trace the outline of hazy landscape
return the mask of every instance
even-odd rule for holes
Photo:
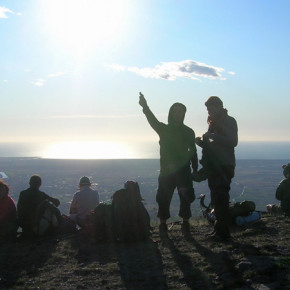
[[[146,207],[150,214],[153,220],[156,216],[156,211],[157,205],[155,201],[155,197],[157,186],[157,180],[159,172],[159,159],[111,160],[60,160],[33,158],[0,158],[0,172],[4,173],[9,177],[4,179],[10,185],[10,194],[14,199],[17,202],[20,191],[27,188],[30,175],[37,173],[41,175],[43,182],[41,189],[48,194],[59,198],[61,202],[60,209],[62,213],[68,213],[69,203],[72,198],[73,194],[78,188],[78,182],[80,177],[85,175],[90,177],[94,183],[93,188],[97,189],[100,195],[100,200],[103,201],[109,200],[115,191],[121,188],[126,180],[134,180],[139,183]],[[236,175],[232,182],[231,199],[233,201],[251,200],[255,202],[258,210],[266,210],[266,204],[279,202],[275,198],[275,191],[279,183],[283,177],[281,166],[288,162],[285,160],[237,160]],[[209,191],[206,182],[194,184],[197,198],[200,194],[207,194],[206,203],[209,203]],[[174,194],[171,210],[172,218],[177,216],[179,203],[177,194]],[[194,216],[198,216],[201,214],[198,199],[192,204],[192,211]]]

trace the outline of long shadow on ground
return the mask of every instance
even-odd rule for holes
[[[57,240],[51,237],[49,238],[25,239],[19,238],[13,241],[6,241],[1,243],[0,262],[0,289],[9,289],[20,282],[17,282],[21,275],[25,274],[31,277],[37,277],[39,273],[38,269],[49,259],[51,255],[55,250],[57,244]]]

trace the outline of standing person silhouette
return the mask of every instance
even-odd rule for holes
[[[231,181],[235,173],[235,148],[238,143],[238,129],[236,120],[232,117],[228,115],[227,110],[223,107],[223,103],[219,97],[211,95],[205,103],[208,113],[208,117],[207,121],[209,125],[208,130],[201,138],[199,137],[196,138],[196,144],[203,148],[202,153],[203,154],[201,162],[203,169],[201,170],[206,177],[201,179],[208,179],[208,184],[211,194],[211,202],[214,208],[215,215],[216,219],[213,232],[208,235],[222,240],[226,240],[230,238],[229,223],[230,221],[229,206],[230,195],[229,194]]]
[[[198,161],[195,142],[195,134],[192,129],[183,124],[186,111],[186,107],[180,103],[176,103],[171,106],[168,117],[168,124],[164,124],[158,120],[149,108],[146,100],[142,93],[139,93],[139,103],[150,125],[156,132],[159,136],[160,152],[160,174],[158,180],[158,188],[156,198],[158,205],[158,216],[160,220],[159,230],[161,234],[166,234],[167,230],[167,226],[166,222],[170,215],[170,205],[175,188],[177,188],[180,200],[180,205],[179,216],[183,219],[182,228],[182,232],[189,232],[190,228],[189,221],[191,214],[190,204],[194,201],[195,197],[191,175],[191,166],[194,173],[196,173],[198,166]]]

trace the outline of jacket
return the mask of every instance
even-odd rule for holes
[[[286,213],[288,215],[290,215],[290,178],[286,178],[281,181],[276,191],[276,199],[281,201],[281,207],[282,211]]]
[[[160,154],[160,175],[166,175],[171,174],[179,170],[184,167],[190,167],[190,162],[192,167],[193,171],[196,171],[198,166],[198,162],[195,141],[195,134],[193,130],[187,126],[183,124],[183,120],[179,124],[175,123],[172,117],[172,110],[174,106],[178,104],[183,106],[182,104],[176,103],[170,109],[168,116],[168,124],[164,124],[157,119],[148,106],[144,107],[143,111],[150,125],[156,132],[159,136]]]

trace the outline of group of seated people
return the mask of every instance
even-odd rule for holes
[[[73,228],[85,226],[87,219],[91,212],[99,203],[99,193],[91,188],[91,182],[89,178],[85,176],[80,179],[79,184],[79,190],[74,194],[69,211],[69,216],[61,215],[57,207],[61,204],[59,200],[48,195],[40,190],[41,182],[41,178],[38,174],[30,177],[29,188],[20,192],[17,207],[14,201],[9,195],[9,186],[2,180],[0,180],[0,237],[15,237],[20,226],[23,234],[28,236],[41,234],[47,227],[48,221],[58,228],[63,225],[67,228],[68,223]],[[280,211],[290,217],[290,163],[287,165],[283,165],[283,173],[285,177],[280,183],[276,191],[276,199],[281,201]],[[38,217],[41,214],[42,219],[40,223]]]
[[[20,192],[17,207],[14,201],[9,195],[9,187],[4,181],[0,180],[0,237],[12,238],[16,236],[19,226],[22,230],[22,234],[25,236],[31,236],[40,235],[44,233],[48,226],[52,224],[57,229],[66,224],[70,224],[70,227],[76,229],[76,226],[83,227],[88,216],[96,207],[99,203],[99,193],[91,188],[91,182],[89,178],[85,176],[80,179],[79,184],[79,191],[74,194],[69,211],[69,216],[63,215],[62,216],[58,208],[60,201],[56,198],[51,197],[40,190],[41,184],[41,177],[38,175],[32,175],[29,181],[29,188]],[[40,216],[42,220],[38,220]]]

